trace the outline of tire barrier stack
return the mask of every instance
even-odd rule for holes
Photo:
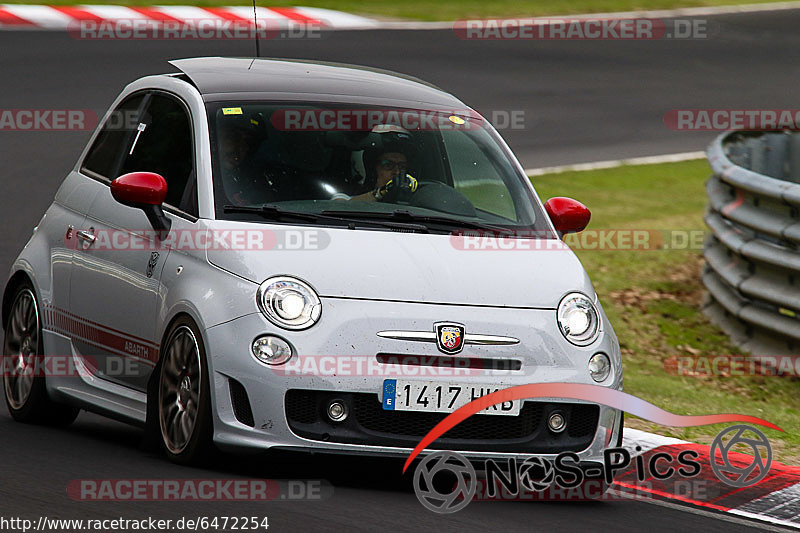
[[[705,266],[701,277],[709,295],[704,307],[706,314],[731,337],[735,344],[754,354],[786,355],[800,353],[800,133],[771,132],[767,133],[732,132],[720,135],[709,147],[707,153],[714,175],[705,183],[710,205],[704,219],[711,231],[704,245]]]

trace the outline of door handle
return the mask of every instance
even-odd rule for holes
[[[92,230],[86,231],[88,230],[80,230],[76,232],[77,239],[83,241],[86,246],[89,246],[95,242],[96,236],[91,232]]]

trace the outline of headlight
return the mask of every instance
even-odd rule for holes
[[[558,307],[557,320],[559,328],[567,340],[576,345],[581,346],[589,345],[596,340],[600,330],[600,323],[599,316],[591,300],[586,296],[580,293],[570,293],[563,298]]]
[[[267,279],[261,284],[257,293],[257,302],[260,309],[267,319],[279,326],[286,329],[299,330],[309,328],[317,322],[321,313],[321,301],[315,292],[309,285],[302,281],[291,277],[280,276]]]

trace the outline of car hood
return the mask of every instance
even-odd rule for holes
[[[480,250],[465,249],[463,238],[443,235],[243,223],[225,221],[212,223],[209,230],[218,236],[220,232],[254,232],[263,236],[263,245],[247,245],[247,237],[239,237],[239,245],[208,246],[207,259],[214,265],[257,284],[274,275],[294,276],[307,282],[323,297],[508,307],[555,309],[563,296],[570,291],[580,291],[594,298],[594,290],[584,269],[572,251],[560,241],[497,239],[483,239]],[[236,243],[233,238],[216,240]]]

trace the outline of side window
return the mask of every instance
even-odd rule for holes
[[[130,132],[134,131],[139,121],[138,112],[144,97],[144,93],[139,93],[124,100],[110,115],[89,151],[83,163],[82,170],[86,170],[112,180],[113,174],[121,159],[123,150],[123,146]]]
[[[157,93],[152,95],[146,109],[125,146],[124,160],[119,175],[136,171],[154,172],[163,176],[167,183],[167,196],[165,202],[197,217],[197,204],[196,175],[194,171],[193,135],[190,118],[184,105],[175,98]]]

